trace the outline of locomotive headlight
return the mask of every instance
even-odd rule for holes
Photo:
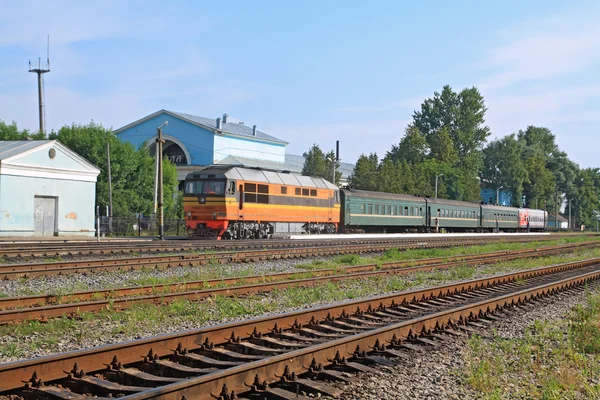
[[[186,214],[189,220],[190,218],[191,220],[192,214],[191,212],[187,212]]]

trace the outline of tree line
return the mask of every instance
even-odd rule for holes
[[[0,120],[0,140],[37,140],[46,139],[57,140],[86,159],[99,168],[101,172],[97,179],[96,190],[96,205],[101,207],[103,215],[109,203],[108,193],[107,158],[107,146],[110,145],[113,216],[118,217],[134,217],[138,212],[148,216],[153,213],[154,205],[155,158],[150,156],[146,148],[135,149],[130,143],[122,141],[113,134],[111,130],[92,122],[86,125],[78,125],[64,126],[56,132],[51,132],[47,137],[42,133],[33,133],[27,130],[20,130],[15,123],[9,125]],[[182,195],[177,196],[178,184],[176,167],[165,158],[163,166],[165,218],[179,218],[183,215],[182,204]]]
[[[544,127],[529,126],[525,129],[495,140],[488,142],[491,131],[485,123],[486,108],[484,99],[476,87],[466,88],[457,93],[447,84],[440,93],[435,92],[433,97],[425,99],[418,110],[414,112],[411,121],[397,144],[393,144],[382,158],[374,152],[360,155],[349,179],[349,186],[355,189],[433,197],[435,193],[436,176],[438,183],[437,197],[442,198],[474,202],[481,202],[480,191],[482,187],[510,191],[512,195],[512,206],[538,208],[554,213],[570,201],[576,224],[594,225],[600,208],[600,168],[581,168],[560,150],[551,131]],[[303,173],[314,176],[319,176],[331,181],[332,173],[331,164],[326,170],[328,156],[315,144],[307,151]]]

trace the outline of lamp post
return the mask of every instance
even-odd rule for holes
[[[331,162],[332,164],[332,184],[335,185],[336,171],[336,160],[335,156],[331,157],[327,157],[327,160]]]
[[[168,121],[165,121],[161,126],[157,127],[156,149],[155,153],[158,158],[158,201],[159,223],[159,239],[164,241],[164,216],[163,193],[163,161],[162,157],[163,149],[162,128],[168,125]]]
[[[435,180],[435,198],[437,198],[438,190],[438,178],[444,176],[443,172],[442,174],[436,175]]]

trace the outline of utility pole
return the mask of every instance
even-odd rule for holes
[[[108,189],[109,205],[109,209],[107,215],[109,218],[109,227],[112,231],[113,204],[112,201],[112,187],[111,168],[110,149],[110,145],[111,144],[107,143],[107,161],[108,183]]]
[[[41,58],[38,58],[38,66],[32,65],[31,61],[29,61],[29,73],[37,73],[38,89],[39,116],[39,129],[41,133],[45,133],[44,126],[44,113],[43,78],[43,74],[50,72],[49,49],[49,36],[48,36],[47,59],[46,65],[41,64]]]
[[[572,226],[571,211],[571,200],[569,197],[569,204],[568,202],[569,210],[569,214],[568,229],[571,230],[572,230]]]
[[[444,175],[443,172],[442,174],[436,175],[435,180],[435,198],[437,198],[438,190],[438,178]]]
[[[163,192],[163,161],[162,157],[163,149],[162,128],[168,125],[168,121],[165,121],[165,123],[157,128],[156,150],[156,154],[158,158],[158,202],[159,224],[159,239],[164,241],[164,215]]]
[[[556,205],[555,222],[555,226],[558,232],[559,230],[560,232],[560,228],[558,224],[558,216],[559,210],[558,197],[558,193],[555,194]]]

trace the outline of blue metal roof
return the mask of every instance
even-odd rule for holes
[[[0,160],[3,160],[35,148],[47,144],[53,140],[20,140],[18,141],[0,141]]]
[[[262,139],[280,143],[287,144],[287,142],[262,132],[257,129],[256,131],[256,135],[253,135],[253,127],[244,125],[237,123],[222,123],[220,131],[227,133],[254,138]],[[164,110],[186,120],[215,129],[216,129],[216,118],[208,118],[172,111]]]

